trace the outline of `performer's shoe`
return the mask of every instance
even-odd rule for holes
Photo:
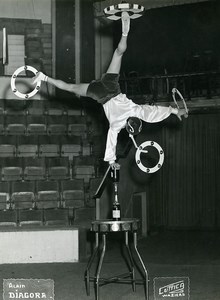
[[[122,25],[122,34],[123,36],[127,36],[129,32],[130,28],[130,17],[128,13],[129,12],[123,11],[121,15]]]

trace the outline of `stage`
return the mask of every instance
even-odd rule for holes
[[[219,250],[220,241],[219,232],[207,231],[183,231],[152,232],[148,237],[138,240],[138,248],[148,270],[150,279],[149,286],[149,300],[154,300],[153,282],[155,277],[171,277],[175,278],[180,277],[189,278],[189,289],[190,299],[195,300],[218,300],[220,296],[219,278],[220,274],[220,265]],[[84,274],[87,263],[87,259],[81,262],[71,263],[31,264],[3,264],[0,268],[0,280],[11,278],[22,279],[20,278],[31,279],[52,279],[54,283],[55,300],[91,300],[95,299],[93,285],[91,284],[91,294],[87,297],[84,280]],[[100,299],[111,300],[117,299],[126,300],[140,300],[145,299],[144,290],[142,285],[138,285],[136,292],[133,292],[131,285],[123,284],[117,284],[111,283],[100,288]],[[106,256],[103,265],[103,276],[109,276],[127,269],[121,257],[120,248],[117,244],[117,240],[113,240],[108,243]]]

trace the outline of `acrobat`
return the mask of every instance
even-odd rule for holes
[[[89,83],[71,84],[58,79],[54,79],[40,72],[33,78],[33,84],[43,81],[48,83],[58,88],[80,96],[91,98],[102,105],[106,116],[109,122],[109,126],[104,157],[104,161],[108,162],[112,168],[120,168],[120,166],[117,162],[116,153],[117,138],[121,129],[125,128],[129,117],[136,117],[146,122],[153,123],[159,122],[167,118],[172,114],[177,116],[181,121],[181,117],[187,113],[185,109],[172,108],[171,106],[167,107],[153,105],[153,106],[147,104],[141,105],[136,104],[124,94],[121,91],[119,83],[119,76],[123,55],[127,48],[127,41],[130,28],[130,17],[128,11],[122,11],[121,15],[122,29],[122,35],[117,47],[113,54],[113,56],[107,71],[103,74],[99,80],[94,80]]]

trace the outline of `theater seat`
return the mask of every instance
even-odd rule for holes
[[[19,209],[19,208],[24,209],[33,209],[35,206],[35,183],[31,181],[25,181],[21,182],[12,182],[11,199],[12,204],[12,208]]]
[[[9,182],[0,182],[0,210],[5,210],[10,208],[10,187]]]
[[[37,157],[38,155],[38,140],[37,136],[19,136],[18,139],[17,152],[17,156],[20,157]]]
[[[66,179],[70,179],[70,174],[69,161],[68,157],[63,157],[61,158],[47,158],[47,163],[48,179],[53,180],[59,180]]]
[[[63,135],[67,134],[67,117],[62,115],[63,116],[47,116],[47,130],[48,134],[53,135]]]
[[[31,134],[29,135],[36,134],[40,135],[44,134],[47,134],[47,130],[46,117],[43,115],[28,115],[27,118],[27,134]]]
[[[10,158],[0,158],[1,177],[1,180],[4,181],[9,181],[22,180],[23,178],[23,171],[22,160],[19,158],[14,158],[8,157]]]
[[[85,138],[86,138],[88,134],[88,130],[86,121],[85,117],[77,116],[68,116],[68,135],[82,136],[80,137]]]
[[[17,226],[17,214],[16,210],[7,210],[3,211],[0,211],[0,226],[13,226],[13,227]]]
[[[18,221],[20,226],[42,226],[43,224],[43,210],[41,209],[35,209],[29,210],[19,209],[18,211],[17,209],[18,217]]]
[[[43,209],[42,208],[46,209],[51,208],[56,208],[60,207],[60,200],[59,189],[59,185],[57,181],[52,181],[49,180],[45,181],[37,181],[36,184],[36,202],[37,208]]]
[[[90,178],[95,177],[96,173],[96,160],[94,157],[90,156],[83,156],[79,157],[75,157],[73,160],[72,165],[72,171],[73,177],[77,178],[78,179],[84,179],[84,182],[88,184],[90,179]]]
[[[82,140],[80,136],[63,136],[60,138],[61,146],[61,157],[68,157],[68,158],[71,162],[73,159],[73,157],[78,156],[81,154],[82,154]]]
[[[59,138],[56,136],[39,136],[39,157],[59,157],[60,155],[60,149]]]
[[[5,133],[9,135],[22,135],[26,133],[26,117],[23,115],[6,115],[5,118]]]
[[[47,225],[70,225],[71,222],[72,224],[71,217],[69,211],[69,209],[61,208],[63,209],[56,208],[58,209],[50,209],[44,210],[44,224]]]
[[[23,159],[24,171],[24,179],[27,180],[41,180],[46,179],[46,165],[45,158],[35,158],[27,157]]]
[[[0,147],[0,157],[15,157],[16,155],[16,142],[17,144],[16,136],[2,136],[0,139],[1,142]]]
[[[83,207],[85,202],[85,197],[84,180],[82,179],[74,179],[70,180],[65,180],[61,181],[61,190],[62,206],[65,207],[71,207],[75,208],[79,207]]]

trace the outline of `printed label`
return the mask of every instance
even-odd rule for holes
[[[54,281],[50,279],[3,279],[3,300],[12,300],[10,299],[16,300],[25,299],[40,300],[38,299],[47,300],[54,300]]]
[[[120,210],[113,210],[113,218],[120,218]]]
[[[154,278],[154,300],[159,300],[168,298],[172,298],[184,300],[189,300],[190,298],[189,289],[189,278],[187,277],[156,277],[158,278]]]

